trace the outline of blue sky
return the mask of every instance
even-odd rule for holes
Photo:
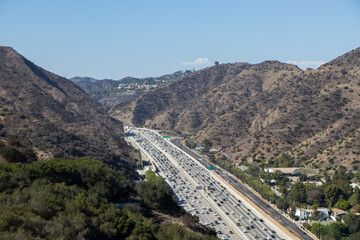
[[[126,76],[141,77],[158,76],[182,69],[198,69],[211,65],[217,60],[221,63],[240,62],[258,63],[268,59],[315,66],[360,46],[360,0],[304,0],[300,1],[284,0],[255,0],[249,1],[233,0],[169,0],[165,1],[151,0],[106,0],[102,1],[88,0],[0,0],[0,45],[12,47],[34,63],[52,72],[69,78],[75,76],[89,76],[101,79],[106,78],[119,79]]]

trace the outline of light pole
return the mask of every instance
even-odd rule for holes
[[[321,215],[319,219],[318,217],[319,222],[318,229],[319,235],[319,239],[321,240],[321,226],[320,228],[321,224],[321,220],[322,222]]]

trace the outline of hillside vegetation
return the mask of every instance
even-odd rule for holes
[[[133,151],[126,143],[123,138],[123,126],[121,122],[110,117],[102,107],[75,84],[68,80],[47,71],[37,66],[9,47],[0,47],[0,161],[7,162],[21,162],[63,157],[71,158],[87,156],[99,160],[106,161],[110,164],[121,168],[128,169],[135,164]]]
[[[222,64],[201,70],[165,86],[145,93],[128,105],[113,108],[110,114],[118,119],[140,126],[170,131],[188,136],[191,141],[199,145],[206,139],[212,142],[213,148],[221,149],[216,156],[234,162],[262,162],[273,159],[283,153],[291,155],[294,159],[293,165],[299,165],[314,167],[329,167],[341,165],[355,171],[360,165],[359,153],[360,141],[359,136],[360,100],[360,47],[341,56],[317,69],[303,71],[296,66],[275,61],[267,61],[253,65],[244,63]]]
[[[135,99],[148,90],[153,89],[158,87],[169,83],[185,76],[191,73],[191,70],[186,70],[182,71],[178,71],[171,74],[167,74],[159,77],[137,78],[130,77],[126,77],[119,80],[106,79],[100,80],[88,77],[74,77],[70,79],[72,81],[82,88],[88,94],[101,104],[104,108],[108,110],[117,105],[123,105]]]
[[[158,208],[152,208],[147,205],[139,207],[131,205],[126,205],[122,208],[117,208],[115,204],[126,202],[133,196],[137,196],[133,183],[129,182],[121,172],[112,170],[107,166],[96,161],[85,158],[79,158],[74,160],[62,159],[56,159],[40,162],[34,162],[28,165],[19,163],[13,164],[0,163],[0,239],[85,239],[197,239],[201,240],[210,239],[217,239],[212,231],[204,227],[202,229],[203,234],[193,232],[200,232],[197,221],[179,209],[176,217],[180,219],[176,224],[163,221],[153,211],[171,206],[177,208],[176,204],[172,198],[171,190],[163,183],[156,183],[168,193],[166,195],[161,191],[152,190],[153,194],[159,197],[151,199]],[[167,198],[167,203],[161,201],[159,196]],[[150,180],[141,184],[152,184]],[[145,202],[148,198],[142,197]],[[171,219],[171,214],[166,216]],[[192,227],[195,230],[189,231]]]

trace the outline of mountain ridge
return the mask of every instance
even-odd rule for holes
[[[98,102],[107,110],[111,109],[115,105],[128,103],[148,90],[167,84],[191,73],[193,71],[187,70],[183,70],[181,71],[177,71],[171,74],[166,74],[159,77],[150,77],[142,78],[126,77],[118,80],[108,79],[97,80],[97,79],[90,77],[74,77],[70,79],[72,81],[82,88],[85,92],[91,96]]]
[[[344,139],[352,131],[358,131],[357,120],[360,116],[360,106],[358,98],[360,91],[360,60],[359,56],[360,48],[357,48],[315,69],[303,71],[294,65],[273,61],[267,61],[257,64],[246,64],[241,68],[235,64],[223,64],[198,71],[158,89],[147,92],[126,106],[115,107],[110,111],[111,115],[129,124],[166,130],[191,136],[191,141],[200,144],[205,139],[210,139],[213,145],[223,149],[216,156],[234,162],[247,161],[265,162],[275,158],[283,153],[288,153],[294,158],[297,165],[314,167],[318,166],[331,167],[341,164],[351,169],[356,169],[360,166],[357,162],[359,157],[351,152],[358,152],[355,148],[331,161],[332,155],[318,157],[319,153],[332,146],[337,146],[337,141]],[[211,85],[211,75],[219,75],[216,84]],[[223,72],[224,68],[233,70]]]
[[[123,138],[123,126],[121,122],[110,117],[102,107],[78,86],[65,78],[58,76],[39,67],[28,60],[9,47],[0,47],[0,110],[2,127],[1,132],[2,140],[6,145],[8,136],[16,139],[34,150],[38,159],[47,159],[55,157],[76,157],[87,156],[99,160],[108,161],[116,165],[117,161],[125,163],[125,159],[131,160],[132,149],[127,145]]]

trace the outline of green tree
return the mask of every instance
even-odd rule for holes
[[[203,152],[209,152],[212,146],[212,142],[208,139],[204,139],[202,143],[202,144],[204,147],[204,148]]]
[[[285,200],[287,199],[282,198],[278,198],[276,202],[276,204],[277,208],[282,210],[284,211],[288,209],[289,207],[289,205],[287,201]]]
[[[329,184],[324,190],[325,199],[326,199],[329,205],[329,207],[331,207],[337,202],[339,198],[342,193],[341,189],[336,185],[334,184]]]
[[[173,207],[175,202],[172,196],[172,193],[170,189],[166,184],[162,182],[152,181],[141,181],[143,182],[139,182],[136,186],[136,190],[141,198],[147,206],[152,207],[156,209],[160,209],[169,207]]]
[[[287,196],[288,200],[293,203],[305,203],[306,201],[306,190],[305,185],[301,182],[296,182],[291,188]]]
[[[349,199],[349,202],[352,204],[350,205],[355,205],[360,203],[360,189],[356,187],[354,190],[354,192]]]
[[[312,189],[308,191],[307,190],[306,196],[307,194],[307,202],[312,205],[313,204],[315,204],[320,205],[320,204],[323,200],[324,196],[323,192],[318,189]]]
[[[350,202],[342,198],[344,197],[342,196],[341,195],[339,199],[334,206],[336,208],[338,208],[344,210],[348,210],[350,207]]]
[[[342,220],[343,220],[345,225],[349,228],[349,232],[352,234],[360,231],[360,217],[352,213],[350,213],[343,216]]]

